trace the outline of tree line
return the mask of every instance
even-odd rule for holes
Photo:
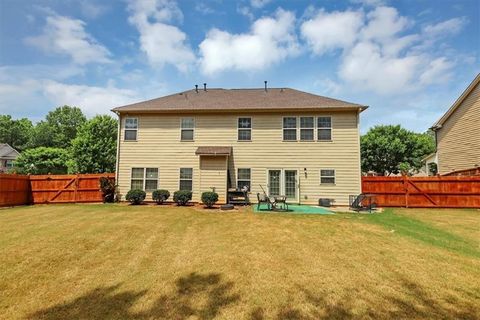
[[[27,118],[14,119],[9,115],[0,115],[0,143],[7,143],[21,153],[14,163],[14,171],[23,174],[55,174],[78,173],[94,173],[115,172],[117,129],[117,120],[107,115],[98,115],[90,119],[86,118],[79,107],[61,106],[48,113],[44,119],[35,124]]]

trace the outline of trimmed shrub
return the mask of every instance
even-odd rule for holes
[[[178,205],[182,205],[183,206],[187,204],[192,198],[192,192],[187,190],[180,190],[174,192],[173,199]]]
[[[144,200],[146,196],[146,192],[140,189],[131,189],[133,190],[129,190],[126,196],[126,200],[130,202],[134,205],[138,205],[142,203]]]
[[[214,192],[203,192],[201,198],[202,202],[206,205],[207,208],[211,208],[218,200],[218,194]]]
[[[152,193],[152,198],[157,204],[161,204],[165,201],[170,197],[170,192],[167,190],[162,189],[158,190],[154,190]]]

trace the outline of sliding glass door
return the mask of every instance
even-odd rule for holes
[[[268,186],[268,192],[269,196],[278,196],[282,195],[286,196],[289,201],[298,202],[298,170],[286,169],[269,169],[268,172],[267,182]]]

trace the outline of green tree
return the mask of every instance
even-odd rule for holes
[[[68,172],[69,154],[67,150],[59,148],[41,147],[29,149],[21,153],[19,157],[16,159],[15,164],[16,169],[19,173],[28,174],[64,174]]]
[[[66,148],[70,146],[72,140],[76,137],[78,129],[86,122],[86,118],[80,108],[67,106],[58,107],[47,114],[45,121],[41,121],[35,126],[34,135],[32,142],[32,147],[41,147],[39,146],[49,147]]]
[[[82,173],[94,173],[115,172],[116,151],[117,129],[117,120],[109,116],[103,115],[98,115],[85,123],[79,130],[77,137],[72,142],[72,146],[71,151],[74,164],[72,171]]]
[[[30,142],[32,135],[33,131],[33,127],[32,122],[28,119],[24,118],[15,120],[9,115],[0,115],[0,143],[7,143],[14,148],[20,151],[24,150]]]
[[[373,171],[381,175],[397,174],[408,166],[412,170],[417,171],[422,165],[422,158],[435,150],[435,144],[432,136],[426,133],[421,134],[406,130],[399,125],[383,125],[373,127],[369,132],[361,137],[361,142],[362,172]]]

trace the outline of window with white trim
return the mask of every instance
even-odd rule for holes
[[[182,118],[181,121],[181,141],[193,141],[194,139],[194,129],[195,123],[194,118],[188,117],[190,118]]]
[[[333,169],[323,169],[321,170],[320,171],[320,183],[323,184],[335,184],[335,170]]]
[[[238,125],[237,123],[238,131],[238,140],[241,141],[251,141],[252,121],[252,119],[248,117],[241,117],[243,118],[238,118]]]
[[[193,169],[191,168],[180,168],[179,188],[181,190],[185,190],[192,191],[193,189]]]
[[[249,189],[246,190],[250,191],[251,189],[251,169],[249,168],[238,168],[237,173],[237,188],[239,189],[243,189],[245,186]]]
[[[12,168],[14,167],[14,163],[13,160],[6,160],[5,163],[5,167],[8,168]]]
[[[124,140],[129,141],[136,141],[137,139],[138,123],[138,119],[136,118],[125,118],[125,119]]]
[[[286,141],[296,141],[297,139],[297,118],[295,117],[284,117],[283,120],[283,140]]]
[[[331,117],[318,117],[317,120],[317,139],[320,141],[331,141],[332,139],[332,122]]]
[[[314,128],[315,124],[314,117],[300,117],[300,140],[303,141],[313,141],[314,139]]]
[[[139,189],[147,191],[152,191],[158,189],[158,168],[132,168],[131,173],[131,189]]]

